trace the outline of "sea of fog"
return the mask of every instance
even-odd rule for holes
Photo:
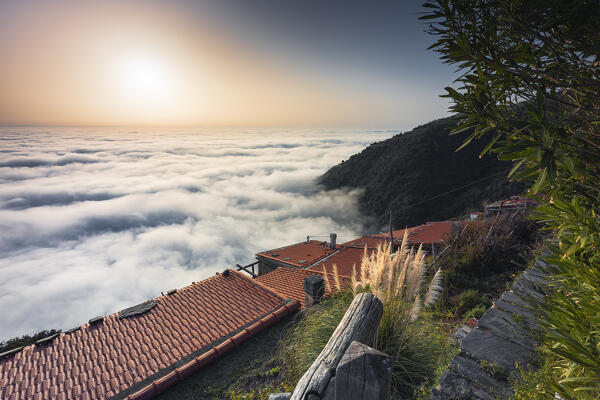
[[[247,129],[225,130],[159,129],[0,127],[0,340],[49,328],[66,329],[84,323],[91,317],[112,313],[158,295],[172,288],[178,288],[208,277],[233,265],[253,262],[255,252],[304,240],[307,235],[325,235],[336,231],[341,239],[362,233],[364,221],[357,209],[357,192],[338,191],[322,192],[314,184],[314,179],[331,167],[374,142],[393,136],[395,131],[341,130],[269,130]]]

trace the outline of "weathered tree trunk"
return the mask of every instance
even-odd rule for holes
[[[350,346],[342,358],[336,370],[335,383],[335,399],[354,400],[389,400],[391,396],[391,386],[393,361],[391,356],[378,351],[361,343],[354,341]]]
[[[369,293],[360,293],[353,301],[325,347],[297,384],[290,400],[314,400],[324,398],[325,393],[333,392],[332,388],[328,388],[331,379],[335,374],[336,369],[342,357],[352,342],[356,341],[366,344],[371,345],[375,336],[379,322],[383,312],[383,306],[380,300]]]

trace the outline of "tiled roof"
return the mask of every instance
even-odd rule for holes
[[[323,266],[325,266],[326,271],[329,273],[333,273],[333,265],[336,264],[338,275],[343,276],[348,278],[351,277],[353,267],[356,266],[357,274],[360,272],[360,266],[364,253],[364,243],[362,247],[348,247],[340,248],[339,251],[324,259],[319,261],[306,270],[311,271],[323,271]],[[367,249],[367,255],[369,255],[375,251],[375,249],[371,247]]]
[[[305,306],[305,296],[303,286],[304,278],[314,274],[323,276],[323,273],[304,269],[299,269],[288,267],[278,267],[278,268],[264,275],[259,276],[255,280],[277,292],[289,298],[300,302],[302,308]],[[340,282],[342,289],[346,288],[349,284],[349,280],[341,276]],[[333,276],[328,274],[329,281],[332,286],[335,286]],[[331,292],[326,290],[325,296]]]
[[[344,243],[340,244],[339,248],[350,247],[354,247],[364,249],[365,245],[370,249],[374,249],[380,244],[382,245],[389,242],[389,233],[387,237],[377,236],[363,236]]]
[[[257,254],[257,256],[278,261],[289,265],[301,268],[309,265],[321,258],[335,251],[329,248],[326,242],[311,240],[312,241],[303,242],[276,249],[265,251]]]
[[[155,299],[157,304],[144,312],[144,307],[140,308],[143,313],[120,319],[118,314],[113,314],[93,324],[87,324],[70,333],[63,333],[43,344],[30,345],[18,352],[0,360],[0,399],[14,400],[121,399],[148,399],[205,365],[300,306],[298,302],[286,300],[281,296],[237,272],[230,270],[226,273],[218,275]]]
[[[408,234],[407,239],[410,245],[415,245],[437,243],[441,243],[449,237],[453,227],[457,224],[469,222],[467,221],[444,221],[440,222],[429,222],[419,226],[408,228],[406,229]],[[393,231],[395,241],[401,241],[405,233],[405,229]],[[389,237],[389,233],[383,233],[374,236],[381,237]]]

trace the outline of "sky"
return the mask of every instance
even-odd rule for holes
[[[223,0],[219,1],[180,0],[2,0],[0,6],[0,124],[172,126],[331,126],[407,128],[447,115],[447,101],[438,97],[454,77],[452,68],[441,63],[435,54],[425,49],[431,41],[418,18],[422,1]]]
[[[321,191],[314,178],[373,143],[447,114],[447,101],[438,97],[452,80],[454,71],[425,49],[431,41],[418,19],[420,1],[144,0],[0,0],[0,321],[0,340],[51,328],[68,329],[98,315],[106,315],[210,276],[232,265],[252,262],[257,252],[303,241],[308,234],[326,238],[334,231],[342,242],[379,229],[357,211],[357,190]]]
[[[372,223],[358,212],[356,191],[320,191],[313,180],[331,167],[375,141],[390,137],[397,132],[348,129],[226,129],[158,128],[0,127],[2,146],[0,152],[0,341],[46,329],[69,329],[84,323],[94,316],[107,315],[213,275],[237,264],[253,263],[255,253],[303,241],[309,235],[318,240],[328,240],[330,232],[337,232],[340,243],[373,231]]]

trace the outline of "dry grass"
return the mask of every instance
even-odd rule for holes
[[[400,299],[409,303],[414,303],[423,284],[426,270],[425,259],[425,253],[420,245],[417,251],[407,245],[407,237],[406,232],[398,252],[392,253],[390,244],[379,245],[376,251],[368,255],[366,247],[360,268],[360,275],[357,276],[356,270],[353,271],[353,288],[355,292],[362,290],[369,290],[385,304],[394,299]]]
[[[293,386],[324,347],[355,295],[363,291],[370,291],[384,303],[384,310],[375,341],[375,348],[393,356],[392,399],[413,399],[421,386],[435,379],[436,369],[438,364],[448,350],[446,333],[436,321],[432,321],[427,313],[421,313],[421,309],[435,302],[441,290],[442,273],[438,271],[424,294],[426,269],[424,249],[410,249],[406,235],[398,251],[393,253],[389,245],[381,246],[370,255],[366,247],[361,264],[354,267],[351,276],[351,290],[340,291],[341,285],[337,266],[333,266],[331,275],[323,268],[323,276],[330,295],[320,304],[307,311],[300,322],[291,330],[283,341],[282,352],[287,380]]]
[[[417,321],[423,308],[431,306],[438,300],[443,289],[442,283],[443,277],[441,270],[437,271],[425,293],[423,293],[427,266],[425,262],[425,253],[422,247],[416,249],[409,247],[406,233],[397,252],[392,252],[390,244],[382,245],[369,255],[366,248],[359,270],[354,268],[351,280],[354,294],[367,290],[371,292],[381,300],[384,305],[384,312],[381,319],[375,341],[375,347],[394,357],[394,367],[392,388],[393,398],[412,398],[418,387],[432,377],[438,357],[444,351],[446,338],[439,334],[439,326],[430,320]]]

